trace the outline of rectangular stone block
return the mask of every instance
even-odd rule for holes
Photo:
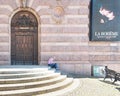
[[[110,49],[112,52],[120,52],[120,46],[111,46]]]
[[[94,42],[89,42],[89,46],[104,46],[102,47],[110,46],[110,42],[106,42],[102,41],[100,42],[96,42],[92,41]]]
[[[79,15],[79,9],[66,9],[66,15]]]
[[[9,52],[9,45],[0,45],[0,52]]]
[[[7,36],[0,36],[0,42],[3,42],[1,43],[5,42],[9,42],[9,37]],[[2,35],[1,33],[0,35]]]
[[[0,15],[10,15],[11,11],[9,9],[5,8],[0,8]]]
[[[9,22],[9,18],[7,17],[1,17],[0,15],[0,24],[8,24]]]
[[[75,65],[73,64],[60,64],[59,66],[61,70],[62,71],[70,73],[75,73]]]
[[[2,34],[9,34],[9,29],[8,28],[10,27],[6,26],[0,26],[0,34],[2,37]]]
[[[114,66],[115,65],[119,65],[120,63],[120,61],[111,61],[113,60],[109,61],[111,60],[107,61],[108,60],[104,61],[100,60],[101,61],[91,61],[89,62],[93,65],[91,66],[96,65],[104,65],[102,66],[113,65]]]
[[[49,15],[50,14],[50,10],[46,8],[47,9],[42,9],[38,11],[39,16],[41,16],[41,14],[44,15]]]
[[[89,19],[87,18],[68,18],[67,21],[68,24],[89,24]]]
[[[1,0],[0,3],[2,5],[10,5],[10,7],[14,8],[12,9],[17,8],[16,1],[17,0],[14,0],[14,3],[13,0]]]
[[[31,7],[35,9],[39,6],[49,6],[49,5],[53,6],[57,4],[58,3],[54,0],[40,0],[42,1],[38,0],[33,0],[32,5],[31,3],[32,6]],[[29,0],[29,2],[30,2],[30,1]]]
[[[110,46],[89,46],[89,52],[92,52],[90,51],[95,52],[110,52],[111,50]]]
[[[113,55],[110,57],[112,58],[110,59],[116,61],[114,60],[119,61],[120,61],[120,53],[119,55],[115,54],[117,55]]]
[[[78,74],[82,76],[91,76],[91,64],[75,64],[75,74]]]
[[[63,32],[66,33],[79,33],[77,34],[84,33],[85,34],[89,32],[89,28],[87,27],[71,27],[69,28],[64,28]]]
[[[10,57],[10,55],[8,54],[2,54],[4,55],[0,54],[0,61],[9,61]],[[3,53],[4,53],[4,52],[3,51]]]
[[[58,33],[65,34],[73,33],[82,34],[80,33],[84,34],[83,33],[85,34],[89,32],[89,28],[87,27],[45,27],[47,28],[43,27],[41,29],[41,33],[44,34],[42,33],[46,34],[44,33],[50,34],[48,33],[54,34]]]
[[[11,61],[0,61],[0,66],[3,65],[1,66],[6,65],[11,65],[10,62]]]
[[[50,19],[51,18],[42,18],[41,21],[42,24],[51,24]]]
[[[42,54],[41,60],[48,60],[48,58],[55,56],[57,61],[85,61],[89,60],[89,55],[85,54],[86,55],[82,54],[81,56],[81,53],[77,54],[73,52],[74,53],[70,54],[66,52],[62,53],[64,52],[58,53],[60,54],[56,53],[56,54],[52,52],[50,53],[47,52],[45,53],[42,52],[41,54]]]
[[[94,61],[98,60],[98,61],[102,60],[101,61],[103,60],[108,61],[106,60],[111,60],[111,56],[110,55],[106,55],[102,54],[104,55],[89,55],[89,59],[90,61]]]
[[[82,36],[74,34],[70,34],[74,36],[67,36],[69,35],[65,36],[63,33],[63,36],[60,36],[58,33],[56,36],[52,36],[51,34],[51,36],[47,36],[47,33],[46,36],[42,36],[41,41],[44,42],[68,42],[72,43],[72,42],[76,43],[81,42],[86,42],[90,39],[87,38],[87,36]],[[59,36],[58,37],[58,35],[59,35]],[[76,36],[75,37],[75,35],[76,35]]]
[[[78,10],[78,14],[83,15],[88,15],[89,18],[89,14],[90,12],[88,8],[83,8],[85,9],[80,9]]]
[[[71,5],[77,6],[75,5],[80,6],[88,6],[90,2],[90,0],[72,0],[70,4]]]
[[[119,68],[120,64],[110,64],[106,65],[109,66],[107,67],[118,72],[120,72],[120,66]]]
[[[84,7],[78,6],[69,6],[66,10],[66,15],[87,15],[88,17],[89,13],[89,9],[88,6],[82,6]],[[77,7],[78,7],[78,8],[77,9]]]
[[[71,51],[75,52],[79,52],[82,51],[80,52],[87,51],[88,51],[89,48],[86,46],[72,46],[68,45],[70,46],[41,46],[41,51],[44,52],[71,52]]]

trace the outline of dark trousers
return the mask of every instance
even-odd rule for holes
[[[57,63],[51,63],[53,64],[48,64],[49,67],[54,68],[56,69],[57,67]]]

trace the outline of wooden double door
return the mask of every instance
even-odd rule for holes
[[[38,63],[38,23],[36,18],[31,12],[25,11],[21,11],[17,13],[13,16],[11,23],[11,64],[14,65],[37,65]]]

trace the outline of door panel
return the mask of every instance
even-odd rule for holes
[[[13,17],[11,25],[11,30],[12,28],[11,33],[11,64],[16,65],[33,65],[38,64],[38,32],[37,21],[33,14],[30,13],[26,11],[21,11],[23,12],[20,12]]]
[[[28,64],[32,64],[33,60],[32,61],[33,57],[33,49],[34,51],[33,46],[33,36],[16,36],[16,51],[15,49],[16,53],[16,62],[21,63],[22,60],[22,63],[30,65]]]

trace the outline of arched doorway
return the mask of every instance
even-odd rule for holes
[[[13,17],[11,21],[11,64],[14,65],[34,65],[38,64],[38,23],[36,18],[31,12],[27,11],[20,11],[16,13]]]

